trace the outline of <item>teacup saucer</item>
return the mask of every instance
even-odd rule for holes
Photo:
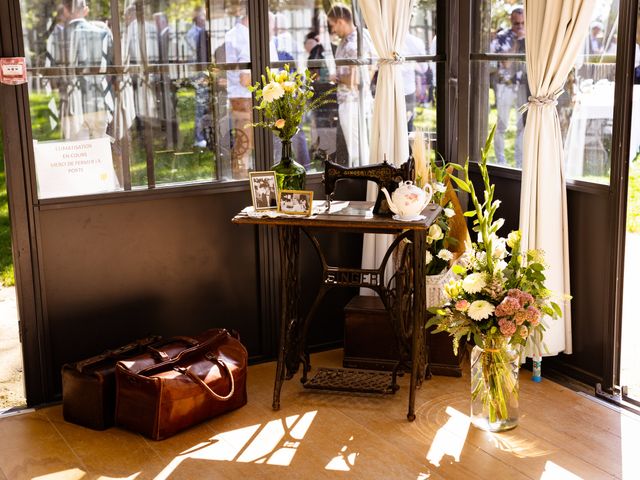
[[[423,215],[417,215],[409,217],[402,217],[396,214],[395,213],[392,217],[394,220],[407,222],[424,220],[426,217]]]

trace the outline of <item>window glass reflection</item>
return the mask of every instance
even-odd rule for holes
[[[272,49],[275,45],[277,62],[271,54],[272,65],[281,67],[286,63],[297,69],[309,68],[311,73],[317,75],[314,85],[316,92],[321,93],[337,86],[334,102],[310,114],[303,121],[299,138],[293,140],[297,161],[312,171],[323,170],[323,160],[328,159],[343,165],[354,166],[368,163],[369,138],[377,80],[376,52],[369,32],[359,11],[347,3],[333,2],[328,10],[318,7],[313,0],[299,2],[294,8],[272,0],[270,4],[270,26]],[[435,23],[435,2],[427,1],[414,10],[409,34],[401,54],[407,58],[415,58],[401,66],[408,112],[407,123],[410,129],[418,128],[435,132],[436,125],[435,106],[435,63],[425,61],[423,57],[436,54]],[[278,140],[274,138],[274,156],[279,154]],[[358,41],[359,31],[363,37]]]
[[[528,116],[516,110],[526,102],[529,95],[525,57],[526,19],[521,6],[498,0],[480,2],[481,12],[476,25],[480,30],[474,37],[477,41],[474,48],[472,67],[472,107],[471,138],[472,152],[476,158],[491,126],[496,125],[496,135],[489,154],[490,163],[521,169],[523,132]],[[617,33],[618,3],[613,0],[606,0],[597,3],[582,49],[558,99],[557,108],[564,145],[567,177],[608,184],[610,167]]]

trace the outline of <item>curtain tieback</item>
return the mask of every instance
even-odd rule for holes
[[[565,90],[560,90],[553,93],[547,95],[535,97],[533,96],[528,96],[528,102],[522,105],[517,111],[521,114],[525,113],[531,106],[542,107],[549,105],[557,105],[557,99]]]
[[[380,65],[394,65],[401,64],[405,62],[405,58],[399,54],[400,53],[394,51],[393,53],[392,51],[392,58],[380,58],[377,63]]]

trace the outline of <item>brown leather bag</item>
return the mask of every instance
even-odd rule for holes
[[[224,329],[212,329],[197,337],[198,344],[181,350],[177,355],[157,364],[151,354],[145,354],[119,362],[116,367],[116,424],[123,427],[140,433],[154,440],[161,440],[191,426],[226,412],[239,408],[247,403],[246,380],[248,355],[246,349],[237,338]]]
[[[66,421],[74,423],[97,430],[103,430],[114,425],[115,399],[115,366],[117,361],[138,355],[150,348],[156,349],[161,348],[160,337],[152,336],[131,343],[114,350],[108,350],[99,355],[75,363],[65,364],[62,368],[63,416]]]

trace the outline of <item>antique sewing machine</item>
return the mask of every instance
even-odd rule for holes
[[[329,211],[331,201],[338,181],[345,179],[360,179],[374,181],[378,186],[378,192],[375,204],[373,210],[373,214],[392,215],[381,188],[385,187],[390,194],[398,187],[399,182],[407,180],[413,180],[414,176],[415,163],[411,156],[405,163],[398,167],[389,164],[386,160],[381,163],[360,167],[344,167],[328,160],[325,161],[325,170],[323,179],[327,204],[327,211]]]

